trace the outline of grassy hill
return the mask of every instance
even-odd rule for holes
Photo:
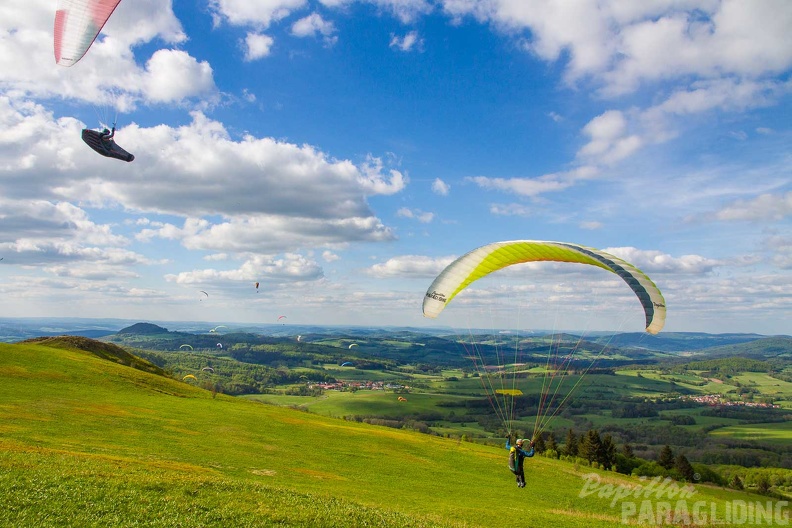
[[[508,526],[620,526],[623,502],[603,492],[580,497],[586,474],[597,473],[611,487],[640,485],[639,480],[536,456],[526,463],[528,488],[518,489],[506,467],[504,449],[340,420],[211,393],[163,375],[132,368],[115,360],[124,352],[92,345],[86,340],[53,339],[0,346],[0,526],[175,526],[321,526],[346,527],[369,526],[417,527],[444,526],[485,527]],[[723,511],[724,500],[768,500],[742,492],[697,486],[694,501],[705,501]]]

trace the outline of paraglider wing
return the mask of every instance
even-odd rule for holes
[[[282,319],[286,318],[286,316],[284,315],[280,315],[277,320],[280,321]]]
[[[197,381],[197,380],[196,376],[192,375],[193,374],[189,374],[183,377],[183,381],[185,381],[188,379],[192,379]]]
[[[56,10],[54,25],[54,52],[56,64],[63,66],[71,66],[78,62],[86,53],[121,0],[59,0]]]
[[[354,346],[358,346],[358,344],[357,343],[353,343],[349,345],[348,348],[349,349],[350,349]]]
[[[179,347],[181,349],[186,348],[190,348],[188,349],[193,350],[193,347],[191,345],[187,344],[183,344]]]
[[[208,367],[202,367],[202,371],[207,372],[214,373],[214,369],[211,367],[206,366]]]
[[[222,349],[223,347],[222,343],[217,343],[216,347]]]
[[[349,366],[354,364],[351,362],[345,362],[340,365],[341,366]]]
[[[112,140],[103,140],[100,132],[90,129],[84,129],[82,132],[82,138],[84,142],[96,152],[103,156],[130,162],[134,160],[134,156],[120,147]]]
[[[577,263],[596,266],[616,274],[628,284],[638,298],[644,310],[647,333],[656,334],[664,327],[666,315],[665,301],[660,291],[647,275],[631,264],[612,255],[595,249],[568,243],[524,240],[493,243],[477,248],[454,261],[441,272],[426,292],[423,303],[423,313],[425,317],[434,318],[438,316],[449,302],[461,291],[473,282],[491,273],[511,265],[528,262],[548,261]]]

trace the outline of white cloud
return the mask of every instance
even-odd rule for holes
[[[249,32],[246,36],[244,43],[245,55],[245,61],[252,61],[268,56],[270,54],[274,39],[267,35],[259,33]]]
[[[389,46],[403,52],[418,51],[422,51],[424,42],[423,38],[420,38],[417,31],[411,31],[401,37],[391,33],[391,35]]]
[[[322,269],[316,262],[298,254],[286,253],[280,258],[258,255],[247,260],[238,268],[230,270],[205,269],[166,275],[165,279],[170,282],[192,285],[208,283],[268,281],[281,282],[286,281],[291,282],[319,280],[323,275]]]
[[[780,221],[787,217],[792,216],[792,191],[780,195],[764,194],[750,200],[739,200],[725,207],[714,213],[714,218],[723,221],[760,221],[767,220]]]
[[[210,0],[209,7],[216,19],[216,22],[225,21],[233,25],[248,25],[266,28],[272,23],[283,19],[307,5],[307,0]]]
[[[212,69],[207,62],[199,62],[185,52],[177,50],[157,50],[146,64],[146,73],[143,79],[143,96],[149,101],[157,103],[179,102],[189,97],[202,96],[210,96],[217,91],[212,74]]]
[[[522,216],[526,217],[531,215],[531,209],[523,204],[512,203],[508,204],[491,204],[489,209],[492,214],[502,216]]]
[[[431,258],[419,255],[405,255],[392,258],[383,263],[376,264],[368,269],[367,273],[378,278],[399,277],[426,278],[430,277],[432,278],[439,274],[442,270],[455,260],[456,257],[451,257]]]
[[[581,181],[593,178],[599,173],[593,166],[583,166],[571,171],[544,175],[536,178],[493,178],[480,176],[466,178],[466,181],[470,181],[487,190],[496,190],[531,197],[546,193],[562,191]]]
[[[297,21],[293,24],[291,29],[292,35],[299,37],[309,37],[318,35],[322,35],[326,45],[331,45],[335,43],[338,38],[333,36],[336,31],[334,24],[324,19],[317,13],[313,13]]]
[[[439,178],[436,178],[432,183],[432,191],[436,194],[443,196],[447,196],[450,191],[450,185],[445,182]]]
[[[415,219],[422,223],[431,223],[434,218],[434,213],[426,212],[418,210],[413,211],[406,207],[402,207],[396,212],[397,216],[405,218]]]
[[[680,257],[674,257],[656,250],[642,250],[632,247],[605,248],[604,251],[629,262],[648,274],[657,273],[669,273],[698,275],[710,273],[716,268],[723,265],[722,261],[708,258],[698,255],[684,255]]]

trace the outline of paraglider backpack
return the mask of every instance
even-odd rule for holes
[[[509,468],[513,473],[517,473],[517,450],[515,447],[511,447],[509,454],[509,463],[508,461]]]

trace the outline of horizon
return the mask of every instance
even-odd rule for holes
[[[55,64],[53,30],[56,6],[49,0],[8,0],[3,4],[0,98],[0,291],[0,316],[147,319],[265,324],[285,314],[292,323],[400,327],[586,328],[590,331],[643,331],[641,307],[619,276],[585,266],[536,263],[517,265],[470,284],[435,321],[422,317],[421,303],[434,278],[457,257],[491,242],[511,240],[563,241],[604,251],[638,266],[661,289],[668,307],[665,332],[792,334],[792,96],[792,3],[779,0],[672,3],[562,2],[419,0],[253,0],[246,2],[122,1],[82,60],[68,68]],[[101,157],[82,142],[80,129],[112,124],[117,119],[116,142],[136,157],[131,163]]]

